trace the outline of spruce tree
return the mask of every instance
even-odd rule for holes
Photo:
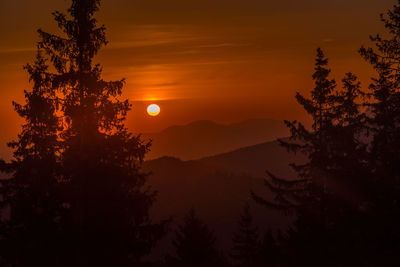
[[[300,206],[307,207],[318,205],[310,209],[316,212],[322,208],[320,205],[322,200],[325,196],[327,184],[326,179],[329,171],[332,167],[332,163],[330,157],[332,134],[332,129],[334,128],[335,104],[335,92],[336,84],[335,80],[329,78],[331,70],[327,68],[328,62],[322,50],[318,48],[315,64],[315,71],[312,78],[315,82],[315,88],[312,90],[310,99],[306,98],[299,93],[295,94],[298,102],[313,119],[312,130],[307,129],[302,123],[295,121],[291,122],[285,121],[291,133],[289,141],[281,139],[280,144],[291,152],[298,153],[303,153],[308,157],[308,161],[303,164],[291,164],[292,168],[297,172],[299,179],[295,180],[287,180],[279,178],[271,173],[267,172],[270,179],[265,181],[270,190],[277,194],[275,201],[271,202],[265,200],[253,194],[256,201],[277,208],[282,208],[287,210],[296,209]],[[321,218],[320,213],[317,217]]]
[[[191,209],[185,217],[182,225],[180,225],[175,233],[175,239],[172,241],[175,248],[175,256],[169,257],[167,261],[168,266],[183,267],[214,267],[224,266],[224,262],[222,254],[216,247],[216,238],[214,234],[205,223],[200,220],[197,216],[194,209]]]
[[[249,267],[256,266],[260,266],[260,247],[259,234],[257,228],[253,224],[253,218],[250,211],[250,207],[247,202],[245,205],[239,221],[239,227],[238,232],[234,233],[233,240],[234,245],[231,251],[231,256],[235,263],[235,266],[245,266]]]
[[[295,153],[304,153],[309,159],[303,164],[291,164],[298,175],[298,179],[288,180],[280,178],[268,172],[269,178],[265,180],[266,185],[276,196],[274,201],[269,201],[253,193],[254,200],[263,205],[295,213],[296,219],[293,228],[288,231],[287,236],[282,244],[282,250],[291,255],[294,262],[289,261],[289,265],[297,263],[306,266],[318,266],[322,264],[325,258],[336,257],[329,264],[334,265],[340,263],[345,258],[347,241],[351,239],[348,228],[355,226],[350,224],[350,220],[356,220],[353,215],[359,207],[360,203],[356,201],[352,202],[344,192],[349,188],[355,188],[359,186],[362,175],[363,164],[366,158],[365,145],[361,141],[361,136],[365,130],[364,117],[360,111],[361,105],[358,101],[362,95],[359,82],[353,74],[347,74],[343,81],[343,90],[339,91],[334,80],[329,78],[328,60],[324,56],[322,50],[318,49],[313,78],[315,82],[315,87],[311,93],[311,98],[306,98],[299,94],[296,95],[297,100],[311,116],[313,120],[312,128],[308,129],[302,124],[298,122],[286,122],[291,132],[290,140],[280,140],[281,145]]]
[[[376,72],[376,77],[372,78],[372,82],[369,87],[372,100],[369,104],[370,120],[372,139],[371,149],[372,171],[379,181],[376,186],[382,187],[379,196],[381,199],[392,199],[391,204],[386,202],[388,208],[398,210],[400,206],[396,200],[399,196],[400,164],[400,156],[398,152],[400,149],[400,73],[399,60],[400,34],[400,2],[388,11],[386,15],[380,15],[388,34],[386,39],[379,34],[370,37],[376,48],[370,48],[362,47],[359,52],[365,60],[370,63]],[[388,198],[388,194],[392,195]]]
[[[279,229],[275,235],[271,229],[267,229],[267,230],[264,234],[262,239],[260,243],[258,259],[258,266],[266,266],[270,267],[277,266],[285,266],[281,263],[285,262],[287,255],[283,254],[281,250],[283,247],[281,243],[284,239],[280,230]]]
[[[376,73],[369,87],[371,99],[369,103],[369,123],[372,141],[370,145],[370,170],[372,174],[369,187],[371,199],[367,207],[373,221],[375,230],[371,233],[375,234],[376,243],[376,254],[385,256],[378,256],[376,260],[383,259],[386,265],[399,263],[395,254],[400,248],[400,231],[398,227],[400,220],[400,98],[400,50],[400,0],[395,6],[385,14],[380,15],[386,31],[384,35],[379,34],[370,37],[375,47],[361,47],[360,52],[361,56],[372,66]]]
[[[39,51],[34,65],[29,64],[25,66],[33,86],[32,91],[25,91],[25,105],[13,103],[15,110],[25,121],[17,141],[10,142],[8,146],[14,149],[14,160],[10,163],[1,162],[0,171],[9,173],[12,178],[1,180],[0,193],[2,197],[1,207],[10,209],[8,219],[2,221],[0,230],[1,254],[5,261],[12,266],[54,266],[57,262],[57,250],[61,249],[57,241],[60,236],[58,220],[63,213],[62,204],[58,194],[58,183],[59,167],[58,155],[60,144],[57,135],[61,123],[55,112],[58,104],[54,91],[50,86],[50,77],[46,74],[48,67],[43,56]]]
[[[27,93],[27,103],[24,107],[16,105],[17,110],[27,121],[17,142],[12,145],[15,149],[16,163],[2,164],[14,176],[2,184],[2,191],[16,190],[5,199],[5,205],[11,206],[11,214],[18,211],[24,216],[30,213],[15,204],[25,200],[24,194],[34,192],[34,187],[40,183],[39,191],[54,185],[57,194],[39,192],[47,196],[39,202],[48,209],[37,208],[48,217],[49,221],[56,223],[59,233],[53,247],[61,248],[54,252],[62,266],[125,266],[131,264],[141,265],[143,256],[148,255],[156,240],[164,233],[165,223],[153,224],[149,217],[149,210],[155,199],[155,193],[146,184],[147,175],[139,170],[144,156],[150,145],[142,142],[139,136],[132,135],[124,124],[127,113],[130,109],[129,100],[121,100],[122,89],[125,80],[107,81],[102,79],[102,67],[98,64],[93,63],[95,56],[102,47],[107,44],[104,26],[99,26],[94,16],[100,5],[100,0],[73,0],[67,15],[60,12],[54,12],[55,21],[64,34],[60,36],[39,30],[40,40],[37,47],[50,62],[53,68],[47,68],[40,60],[34,67],[28,68],[32,78],[38,76],[37,80],[42,89],[34,89],[31,93]],[[20,217],[18,222],[13,222],[13,215],[7,224],[22,225],[32,227],[33,223],[27,218]],[[38,158],[41,162],[31,162],[29,152]],[[49,209],[54,204],[55,216]],[[16,231],[18,235],[23,235],[19,227]],[[12,232],[7,230],[3,236],[8,236]],[[47,236],[57,236],[49,233],[42,233]]]
[[[331,186],[340,194],[342,192],[342,197],[356,206],[362,205],[361,200],[357,199],[348,194],[360,194],[365,195],[370,173],[368,169],[368,165],[369,157],[367,147],[369,128],[367,124],[367,116],[365,112],[366,101],[368,100],[367,96],[361,89],[361,84],[356,76],[352,73],[347,73],[342,80],[343,88],[336,92],[335,101],[334,126],[332,130],[333,137],[331,140],[330,160],[332,164],[330,172],[335,180],[335,184]],[[346,195],[342,191],[348,191]]]

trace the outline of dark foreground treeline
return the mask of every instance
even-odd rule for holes
[[[224,256],[217,247],[214,233],[191,210],[176,231],[173,241],[175,253],[156,262],[147,255],[168,230],[171,220],[153,223],[149,217],[149,210],[155,201],[156,195],[146,184],[147,175],[140,170],[143,158],[150,146],[128,132],[124,124],[126,115],[130,108],[129,102],[120,100],[124,80],[104,81],[101,77],[101,67],[91,61],[106,42],[104,26],[98,26],[93,16],[99,6],[99,0],[73,0],[67,16],[58,12],[54,13],[55,20],[64,33],[62,37],[39,30],[40,39],[36,61],[25,66],[34,88],[25,92],[26,102],[22,105],[14,103],[15,110],[26,121],[17,140],[8,145],[14,149],[14,160],[9,163],[0,160],[0,171],[10,174],[11,179],[1,180],[0,188],[2,216],[0,226],[0,266],[217,266],[400,266],[400,238],[400,6],[396,6],[382,19],[388,31],[387,39],[380,36],[371,37],[376,48],[361,48],[360,53],[373,67],[376,72],[368,91],[364,93],[355,75],[348,72],[339,87],[332,78],[322,51],[318,49],[314,76],[315,86],[309,99],[297,94],[296,99],[313,118],[312,129],[307,129],[299,122],[286,122],[292,133],[290,141],[281,140],[282,145],[292,152],[304,153],[310,160],[305,164],[292,166],[299,176],[298,180],[288,180],[269,172],[265,184],[275,195],[274,200],[251,194],[257,203],[296,216],[292,228],[278,232],[253,227],[249,206],[246,205],[233,238],[234,246],[229,254]]]

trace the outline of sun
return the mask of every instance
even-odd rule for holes
[[[147,113],[151,116],[157,116],[159,115],[161,110],[159,106],[156,104],[152,104],[147,107]]]

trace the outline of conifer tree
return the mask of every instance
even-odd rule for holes
[[[53,194],[45,192],[46,197],[41,200],[40,205],[47,207],[54,205],[57,212],[55,219],[52,212],[39,206],[37,210],[43,211],[50,221],[56,223],[60,233],[53,247],[62,246],[55,253],[63,266],[125,266],[129,264],[139,265],[143,256],[149,253],[155,242],[164,233],[165,223],[153,224],[149,217],[149,210],[155,199],[155,193],[146,184],[147,175],[140,170],[144,155],[149,150],[149,144],[143,143],[140,138],[129,133],[124,124],[127,113],[130,109],[129,100],[121,100],[122,89],[125,80],[106,81],[101,78],[102,67],[98,64],[93,63],[95,56],[102,47],[107,44],[104,26],[98,26],[94,14],[99,10],[100,0],[73,0],[67,15],[60,12],[54,12],[55,21],[64,34],[60,36],[39,30],[40,40],[38,47],[44,57],[48,58],[53,68],[47,68],[41,56],[35,66],[27,68],[37,88],[26,94],[27,104],[23,106],[16,105],[17,111],[27,122],[18,141],[12,144],[15,149],[16,162],[1,165],[13,174],[13,178],[3,183],[2,190],[7,191],[14,190],[5,200],[11,208],[11,214],[19,210],[23,217],[30,212],[14,206],[25,198],[24,194],[34,193],[34,187],[39,184],[39,191],[54,185],[57,189],[52,200]],[[30,219],[21,217],[17,223],[29,228],[33,224]],[[31,158],[37,159],[41,162],[30,162]],[[22,235],[18,227],[17,235]],[[3,233],[8,236],[11,230]],[[51,236],[50,232],[42,235]]]
[[[249,267],[256,266],[260,266],[260,244],[258,230],[253,224],[253,218],[250,211],[250,207],[247,202],[245,205],[239,221],[239,227],[238,232],[234,233],[233,240],[234,245],[231,252],[231,256],[235,262],[235,266],[245,266]]]
[[[310,100],[306,98],[299,93],[296,96],[297,101],[303,106],[306,111],[313,119],[312,129],[308,130],[302,123],[295,121],[293,122],[285,121],[291,132],[290,141],[280,140],[280,144],[292,152],[297,153],[303,153],[308,157],[308,161],[304,164],[290,164],[298,174],[299,179],[290,181],[279,178],[268,172],[270,179],[266,180],[266,184],[273,192],[277,194],[275,202],[269,202],[253,194],[256,201],[277,208],[282,208],[287,210],[296,209],[300,206],[310,207],[315,213],[322,208],[320,205],[322,200],[326,194],[326,177],[332,165],[328,151],[331,151],[332,129],[334,128],[335,104],[335,92],[336,84],[335,80],[329,78],[330,71],[327,67],[328,61],[325,57],[322,50],[318,48],[315,66],[315,72],[312,77],[315,82],[315,87],[312,91]]]
[[[34,65],[29,64],[25,66],[33,86],[32,91],[25,91],[25,105],[13,103],[15,110],[25,121],[17,141],[10,142],[8,146],[14,149],[14,160],[10,163],[1,162],[0,171],[9,173],[12,178],[1,180],[0,193],[2,197],[1,208],[8,208],[10,212],[8,220],[2,221],[0,230],[1,254],[6,262],[13,266],[25,266],[34,265],[51,266],[56,264],[57,257],[53,257],[60,248],[57,243],[59,236],[59,228],[57,221],[62,212],[61,202],[57,195],[58,185],[59,164],[57,155],[60,145],[57,135],[60,126],[59,119],[55,113],[58,105],[54,90],[50,89],[50,78],[45,72],[49,69],[43,56],[39,51]]]
[[[283,254],[281,250],[283,247],[282,243],[284,239],[280,230],[279,229],[275,235],[271,229],[267,229],[267,230],[264,234],[260,243],[258,259],[258,266],[266,266],[270,267],[277,266],[285,266],[281,263],[285,262],[288,255]]]
[[[385,38],[378,34],[370,37],[372,42],[375,44],[375,48],[370,48],[362,47],[359,52],[365,60],[370,63],[376,72],[376,77],[372,78],[372,82],[369,87],[372,100],[369,104],[371,131],[373,136],[373,140],[371,146],[371,154],[373,163],[372,170],[379,180],[379,184],[387,190],[392,189],[392,190],[380,193],[380,197],[386,198],[389,194],[393,194],[389,197],[394,200],[399,196],[400,158],[398,151],[400,151],[400,71],[399,63],[400,63],[399,55],[400,39],[400,2],[388,11],[386,15],[381,15],[381,19],[388,33],[388,37]],[[398,209],[400,204],[394,204],[399,201],[393,201],[394,206],[391,208]]]
[[[368,166],[368,161],[367,140],[369,128],[367,124],[367,117],[365,111],[365,107],[367,99],[366,95],[361,89],[361,84],[353,73],[347,73],[342,80],[343,88],[337,91],[335,97],[335,105],[334,126],[332,130],[333,137],[331,140],[330,160],[332,164],[330,172],[336,181],[336,191],[343,191],[346,187],[348,191],[357,189],[358,192],[350,192],[357,194],[365,194],[365,190],[369,175]],[[348,201],[353,201],[355,206],[362,204],[354,202],[349,195],[341,195]]]
[[[387,33],[383,35],[378,34],[370,37],[375,47],[361,47],[360,54],[374,69],[376,73],[369,87],[371,99],[369,103],[369,123],[372,140],[370,147],[370,158],[369,162],[371,174],[369,189],[371,197],[368,207],[369,212],[374,223],[374,229],[375,239],[379,240],[376,250],[376,255],[385,255],[385,264],[399,263],[399,260],[393,261],[396,253],[399,249],[400,231],[398,227],[400,220],[400,98],[400,54],[399,50],[400,44],[400,0],[385,14],[380,15]],[[391,236],[391,241],[387,240],[386,236]]]
[[[183,267],[214,267],[224,266],[224,262],[222,254],[216,247],[216,238],[213,232],[209,230],[208,226],[197,217],[194,209],[191,209],[186,216],[182,225],[180,225],[178,231],[175,232],[176,236],[173,242],[176,252],[176,256],[168,258],[166,263],[170,266]]]
[[[313,118],[313,124],[310,130],[298,122],[286,122],[292,134],[289,141],[280,140],[281,145],[296,153],[304,153],[309,159],[303,164],[291,164],[299,178],[295,180],[288,180],[280,178],[268,172],[269,178],[265,182],[266,186],[276,194],[275,201],[268,201],[257,195],[253,194],[254,199],[261,204],[297,214],[294,228],[289,230],[284,245],[284,250],[300,264],[310,266],[320,266],[326,257],[331,257],[332,253],[336,254],[335,260],[343,259],[346,252],[345,245],[337,245],[349,238],[347,227],[351,227],[349,223],[349,215],[357,211],[359,203],[352,203],[343,192],[351,186],[358,187],[362,176],[363,162],[366,158],[366,145],[362,143],[360,137],[365,129],[364,118],[360,110],[361,105],[357,100],[362,96],[359,83],[354,75],[349,73],[343,80],[343,90],[337,91],[335,81],[329,78],[330,71],[327,67],[328,61],[324,56],[322,50],[318,49],[314,77],[315,87],[312,91],[310,100],[297,93],[296,99]],[[336,260],[329,264],[337,264]]]

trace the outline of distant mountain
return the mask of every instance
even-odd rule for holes
[[[305,159],[288,154],[285,149],[279,146],[278,142],[274,141],[240,149],[227,153],[205,158],[199,160],[185,161],[176,158],[166,157],[148,161],[144,163],[144,170],[152,173],[149,179],[150,185],[158,191],[157,201],[152,212],[155,219],[165,218],[171,215],[175,217],[175,222],[179,222],[185,212],[194,207],[202,218],[218,233],[221,247],[228,249],[231,244],[231,235],[237,226],[237,220],[245,201],[250,202],[257,223],[262,229],[266,226],[274,228],[287,225],[290,219],[284,216],[281,212],[268,210],[255,204],[250,197],[250,191],[252,190],[263,196],[269,198],[273,197],[264,185],[265,171],[267,169],[284,178],[293,178],[294,174],[287,165],[291,162],[299,162]],[[166,251],[164,247],[159,251]],[[168,242],[164,241],[167,247]]]
[[[243,147],[257,144],[273,140],[279,137],[288,135],[288,131],[283,122],[269,119],[253,119],[237,123],[229,124],[220,124],[210,121],[198,121],[182,126],[173,126],[166,129],[159,133],[145,134],[142,136],[146,140],[152,139],[153,143],[151,150],[146,157],[146,159],[153,159],[165,156],[177,157],[183,160],[192,160],[214,155],[231,151]]]
[[[294,178],[295,174],[288,164],[293,162],[297,162],[304,160],[302,156],[289,153],[284,148],[279,145],[278,141],[273,141],[242,148],[231,152],[203,158],[197,161],[209,169],[211,168],[215,170],[224,171],[237,174],[245,174],[257,178],[264,178],[266,174],[266,170],[277,174],[288,179]]]

